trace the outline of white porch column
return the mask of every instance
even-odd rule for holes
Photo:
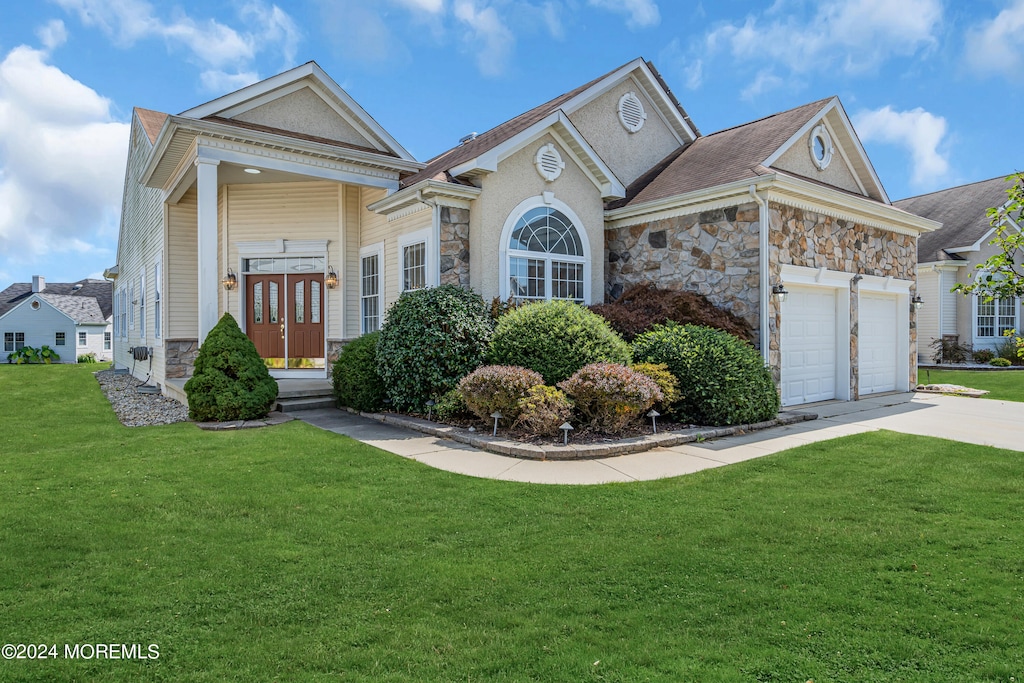
[[[219,282],[217,241],[218,235],[217,219],[218,167],[219,161],[200,158],[195,161],[197,168],[197,178],[198,294],[198,329],[200,346],[218,321],[218,286]]]

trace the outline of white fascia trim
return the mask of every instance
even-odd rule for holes
[[[959,262],[935,261],[933,262],[929,262],[919,263],[917,267],[918,272],[927,271],[932,271],[936,272],[945,270],[952,271],[959,270],[957,269],[968,267],[969,262]]]
[[[827,115],[821,119],[822,126],[823,124],[833,139],[833,146],[854,179],[858,188],[864,196],[870,196],[862,181],[859,174],[854,167],[846,151],[844,146],[838,144],[838,137],[833,127],[829,121]]]
[[[982,247],[996,231],[996,227],[992,227],[974,243],[968,246],[949,248],[943,250],[949,253],[957,253],[976,252],[980,251]]]
[[[103,278],[110,280],[116,280],[120,272],[119,264],[115,264],[115,265],[105,269],[103,273]]]
[[[235,115],[293,91],[276,92],[307,78],[320,86],[340,105],[351,112],[361,125],[355,127],[369,130],[393,152],[408,161],[416,161],[413,157],[329,76],[315,62],[311,61],[304,64],[183,112],[179,116],[197,119],[228,112]]]
[[[487,150],[479,156],[449,170],[453,176],[474,175],[496,172],[499,163],[549,132],[558,140],[578,165],[602,193],[602,198],[609,199],[625,197],[625,187],[576,128],[562,110],[558,110],[507,140]]]
[[[833,97],[819,112],[812,117],[793,135],[765,160],[761,162],[763,166],[768,167],[772,166],[783,154],[807,135],[824,117],[827,112],[836,106],[837,98]]]
[[[642,88],[653,103],[663,120],[673,132],[679,144],[695,140],[697,135],[687,123],[642,58],[637,58],[625,65],[564,104],[561,109],[570,115],[603,94],[637,71],[643,76],[643,82],[637,81],[637,85]]]
[[[766,189],[769,193],[769,199],[798,208],[901,234],[915,235],[940,229],[942,223],[911,214],[888,204],[883,204],[867,197],[861,197],[782,174],[776,174],[774,182]]]
[[[916,283],[912,280],[897,279],[892,277],[883,277],[867,275],[863,275],[858,287],[859,291],[864,292],[877,292],[909,295],[909,293]]]
[[[804,285],[821,286],[849,290],[851,282],[855,275],[854,273],[830,270],[824,267],[818,268],[812,268],[787,264],[782,264],[780,274],[780,282],[797,285]]]
[[[452,205],[458,208],[466,208],[469,202],[477,198],[482,192],[481,188],[456,184],[430,179],[426,179],[392,194],[367,206],[368,210],[385,215],[398,211],[417,203],[421,203],[421,199],[429,199],[444,205]]]
[[[605,220],[610,228],[620,228],[667,218],[753,202],[750,196],[750,188],[753,184],[759,192],[768,188],[775,176],[767,175],[752,179],[747,179],[636,205],[605,211]]]

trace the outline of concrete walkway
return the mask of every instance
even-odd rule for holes
[[[1024,403],[907,393],[872,397],[856,402],[831,402],[800,407],[801,411],[817,412],[820,419],[707,442],[652,450],[647,452],[602,459],[575,461],[532,461],[491,454],[448,440],[417,433],[334,409],[303,411],[293,415],[311,424],[443,470],[476,477],[545,484],[594,484],[648,480],[677,476],[752,459],[810,443],[882,429],[1024,451]]]

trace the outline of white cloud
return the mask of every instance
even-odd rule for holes
[[[211,19],[197,20],[180,12],[169,21],[158,17],[153,6],[143,0],[55,0],[67,11],[76,13],[84,25],[98,27],[122,47],[130,47],[140,40],[155,38],[163,39],[171,50],[184,48],[204,71],[203,83],[216,83],[244,80],[252,71],[252,63],[260,52],[278,51],[285,66],[292,66],[301,36],[298,27],[288,14],[275,5],[268,5],[259,0],[253,0],[240,7],[239,16],[247,28],[240,30]]]
[[[683,81],[688,89],[695,90],[701,86],[703,81],[703,60],[694,54],[687,55],[682,48],[677,37],[660,51],[658,59],[658,64],[667,71],[676,73]]]
[[[698,51],[705,53],[727,51],[738,61],[769,61],[783,65],[796,74],[838,67],[849,75],[871,71],[893,56],[909,56],[937,44],[936,33],[942,22],[943,10],[941,0],[835,0],[817,5],[814,15],[805,19],[792,12],[782,12],[777,2],[760,17],[751,14],[741,23],[726,23],[709,32]]]
[[[235,73],[228,73],[223,71],[213,70],[208,70],[200,73],[200,80],[205,90],[212,92],[233,92],[256,82],[260,79],[257,72],[250,71]]]
[[[783,79],[776,75],[769,69],[764,69],[759,71],[755,79],[741,94],[741,99],[751,101],[763,93],[783,85]]]
[[[969,66],[977,72],[985,74],[1000,74],[1014,81],[1020,80],[1024,72],[1024,41],[1020,38],[1024,30],[1024,0],[1016,0],[993,19],[979,24],[968,31],[966,37],[966,59]]]
[[[49,63],[49,52],[20,45],[9,52],[0,63],[0,253],[18,256],[21,261],[56,252],[103,253],[97,242],[115,237],[130,126],[112,119],[110,101]]]
[[[939,151],[947,132],[947,123],[944,117],[935,115],[919,107],[908,111],[896,111],[890,105],[879,109],[861,111],[852,118],[860,139],[864,142],[875,141],[902,147],[911,154],[911,183],[917,187],[929,186],[946,176],[949,171],[949,162],[945,155]]]
[[[466,37],[475,50],[478,68],[482,75],[492,77],[501,75],[505,70],[515,44],[515,37],[493,7],[478,8],[475,0],[456,0],[454,6],[454,16],[471,30]]]
[[[432,14],[436,14],[441,13],[444,9],[444,0],[394,0],[398,4],[414,10],[418,10]]]
[[[588,0],[590,5],[611,11],[628,15],[627,26],[632,30],[655,26],[660,23],[660,15],[658,7],[652,0]]]
[[[67,32],[64,23],[58,19],[50,21],[35,31],[46,50],[52,50],[66,42],[67,38]]]

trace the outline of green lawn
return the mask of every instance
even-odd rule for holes
[[[1024,470],[1020,453],[884,432],[852,437],[672,480],[593,487],[552,487],[479,480],[441,472],[300,423],[252,431],[209,433],[186,424],[130,429],[119,426],[86,366],[0,368],[0,643],[156,643],[161,656],[156,661],[0,661],[0,680],[620,681],[1007,681],[1024,676]]]
[[[980,371],[958,370],[932,370],[918,369],[918,382],[923,383],[942,383],[955,384],[990,391],[984,398],[1009,401],[1024,402],[1024,371]]]

